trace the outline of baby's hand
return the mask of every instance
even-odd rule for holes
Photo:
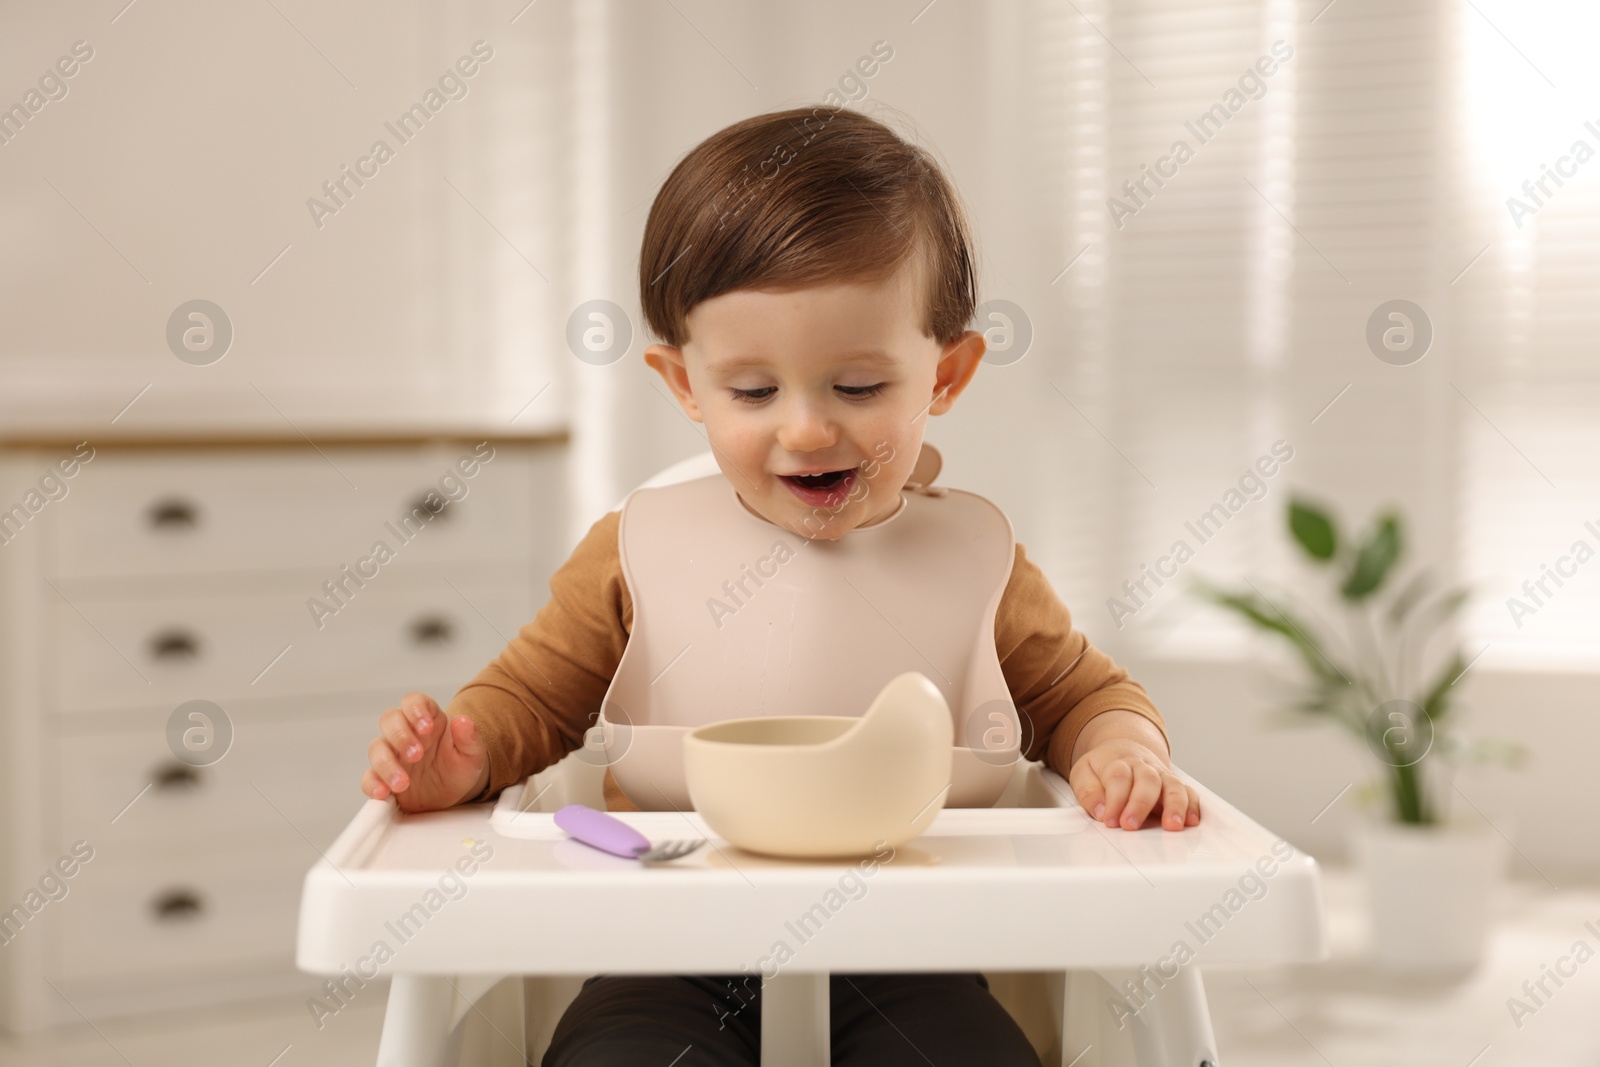
[[[1200,817],[1198,795],[1174,774],[1162,754],[1139,742],[1121,738],[1109,738],[1084,752],[1071,769],[1068,780],[1086,814],[1110,827],[1120,826],[1131,831],[1140,828],[1148,815],[1162,813],[1162,827],[1174,831],[1198,824]]]
[[[448,808],[481,791],[487,780],[487,758],[484,743],[475,723],[466,715],[447,717],[433,699],[422,692],[407,692],[399,708],[390,707],[380,718],[381,736],[369,746],[369,768],[362,773],[361,790],[371,798],[381,800],[393,794],[403,812],[421,812]]]

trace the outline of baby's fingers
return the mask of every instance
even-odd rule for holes
[[[399,708],[391,708],[380,720],[385,734],[406,762],[415,762],[422,759],[437,743],[443,732],[440,728],[442,714],[436,702],[424,692],[410,691],[403,695]]]
[[[1153,767],[1142,762],[1133,764],[1133,783],[1120,822],[1124,829],[1135,830],[1140,828],[1162,794],[1162,775]]]
[[[1098,820],[1103,820],[1108,827],[1114,827],[1121,816],[1133,790],[1134,774],[1129,762],[1124,759],[1117,759],[1100,769],[1100,777],[1105,789],[1104,810],[1094,817]]]
[[[361,781],[361,789],[364,794],[373,799],[382,800],[390,796],[392,791],[379,777],[375,771],[369,767],[363,773]]]
[[[1162,798],[1163,816],[1163,827],[1169,830],[1182,830],[1187,823],[1189,814],[1190,792],[1187,786],[1171,774],[1163,776],[1164,786]]]
[[[1075,796],[1083,811],[1092,819],[1098,821],[1100,814],[1096,811],[1103,805],[1105,794],[1104,786],[1087,761],[1081,761],[1070,783]]]
[[[369,758],[370,770],[393,792],[401,792],[410,785],[409,776],[402,767],[388,741],[381,737],[374,740],[369,747]]]
[[[402,697],[401,709],[408,724],[422,741],[424,747],[429,747],[430,742],[438,739],[444,733],[439,727],[443,724],[444,716],[437,702],[425,693],[417,691],[409,691]]]
[[[390,708],[380,716],[380,731],[403,763],[416,763],[424,758],[431,746],[429,742],[437,737],[437,731],[431,732],[427,739],[419,735],[415,720],[416,713],[411,708]]]

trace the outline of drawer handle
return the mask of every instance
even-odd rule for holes
[[[198,524],[198,510],[194,504],[182,499],[173,498],[158,501],[150,506],[148,514],[151,526],[158,530],[194,529]]]
[[[179,630],[169,630],[156,635],[150,641],[150,652],[153,659],[160,660],[169,660],[192,659],[199,655],[199,642],[195,636],[187,632]]]
[[[415,498],[405,514],[409,515],[420,510],[436,519],[448,519],[450,514],[446,507],[448,500],[438,496],[435,491],[430,490]],[[437,504],[431,504],[429,500],[437,500]]]
[[[198,917],[203,913],[204,905],[199,894],[191,890],[179,888],[165,891],[155,898],[150,905],[158,921],[164,922],[187,921]]]
[[[441,616],[427,616],[413,622],[411,626],[411,634],[413,642],[418,645],[442,646],[450,643],[454,637],[454,628],[449,620]]]
[[[159,790],[186,790],[198,787],[201,783],[199,772],[194,768],[182,763],[168,762],[160,767],[154,777],[154,786]]]

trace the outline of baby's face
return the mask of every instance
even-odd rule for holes
[[[704,424],[719,467],[748,506],[769,521],[807,537],[834,540],[854,528],[883,520],[899,507],[901,490],[918,459],[927,417],[947,412],[973,375],[985,349],[982,335],[971,330],[947,347],[921,333],[916,271],[910,266],[882,282],[855,282],[786,291],[738,290],[698,304],[687,317],[690,340],[681,350],[657,344],[645,349],[646,361],[661,373],[690,417]],[[828,473],[811,485],[794,476]]]

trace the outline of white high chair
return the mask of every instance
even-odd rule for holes
[[[588,745],[486,803],[405,816],[392,800],[368,801],[305,879],[296,962],[303,971],[332,977],[353,996],[378,972],[392,979],[377,1063],[382,1067],[539,1064],[561,1015],[588,976],[597,973],[762,974],[762,1065],[825,1067],[829,1062],[828,978],[831,973],[980,970],[1049,1067],[1216,1065],[1217,1055],[1199,967],[1258,967],[1326,958],[1328,951],[1318,866],[1190,778],[1201,797],[1203,822],[1182,832],[1109,830],[1084,816],[1065,780],[1039,762],[1021,761],[993,809],[944,808],[927,830],[867,875],[852,861],[788,861],[744,853],[716,837],[694,811],[614,813],[655,840],[705,835],[710,845],[671,865],[648,868],[571,841],[551,820],[557,808],[576,802],[603,809],[603,755]],[[716,472],[709,451],[658,473],[645,487]],[[801,941],[786,964],[768,966],[778,940]],[[860,896],[840,894],[848,876]]]

